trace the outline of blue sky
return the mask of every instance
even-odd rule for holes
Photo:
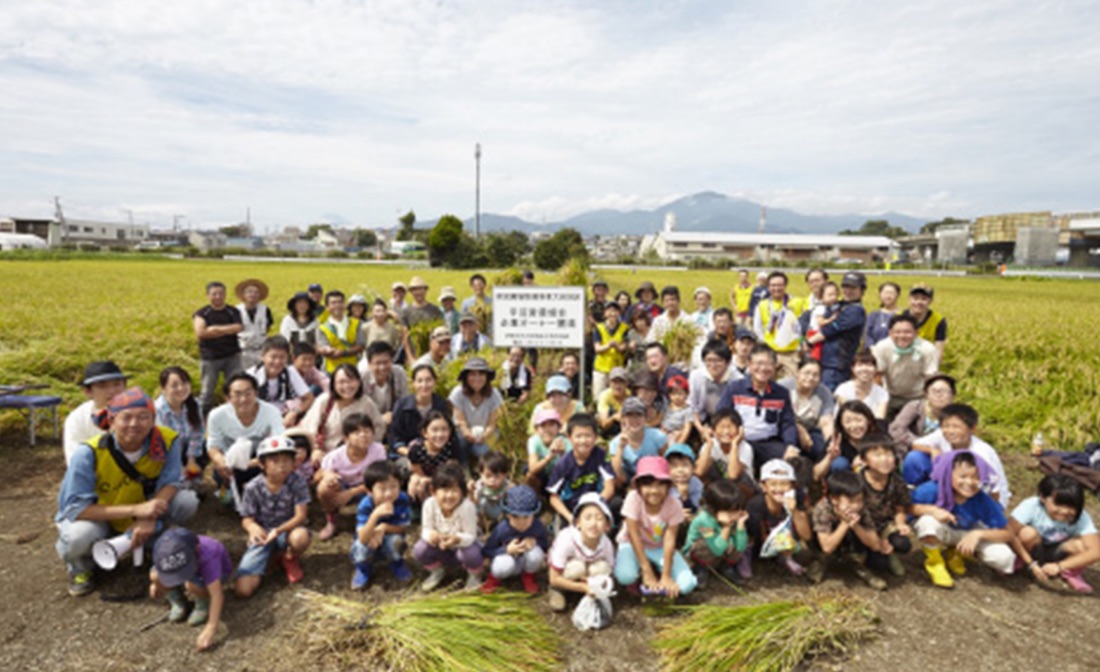
[[[262,228],[339,218],[352,225],[385,226],[411,207],[424,219],[447,212],[468,218],[474,210],[474,143],[482,143],[482,210],[550,222],[595,208],[650,208],[696,191],[713,190],[807,213],[877,213],[893,210],[930,218],[1035,209],[1099,209],[1100,120],[1100,4],[999,0],[897,2],[775,0],[771,2],[361,2],[326,0],[192,0],[179,3],[61,0],[41,4],[0,0],[0,215],[48,216],[53,195],[61,195],[68,215],[123,220],[130,209],[137,220],[168,227],[174,214],[201,228],[240,221],[247,206]]]

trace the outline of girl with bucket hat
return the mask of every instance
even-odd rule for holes
[[[465,363],[458,377],[460,382],[449,392],[449,399],[453,408],[453,419],[459,438],[461,451],[465,457],[469,457],[470,453],[479,458],[486,454],[489,449],[488,442],[498,436],[497,424],[504,399],[492,383],[496,373],[483,357],[471,357]]]

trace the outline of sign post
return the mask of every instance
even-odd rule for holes
[[[580,350],[579,402],[584,403],[584,334],[586,326],[586,288],[577,286],[548,287],[540,286],[510,286],[493,288],[493,342],[496,347],[551,348],[575,348]]]

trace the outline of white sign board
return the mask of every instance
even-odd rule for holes
[[[493,342],[496,347],[555,348],[583,348],[584,340],[586,299],[584,287],[507,286],[493,288]]]

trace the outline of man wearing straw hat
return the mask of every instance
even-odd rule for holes
[[[404,339],[404,347],[408,357],[421,355],[425,353],[416,353],[409,339],[409,332],[418,324],[425,322],[444,322],[444,316],[440,308],[427,300],[428,284],[419,276],[414,276],[409,283],[408,289],[412,296],[412,302],[401,311],[401,320],[407,330]]]
[[[179,489],[181,478],[181,447],[173,430],[155,424],[156,416],[153,401],[139,387],[132,387],[112,398],[103,421],[107,431],[79,445],[71,458],[58,495],[58,511],[54,519],[60,533],[55,548],[68,569],[70,578],[69,594],[75,596],[84,596],[94,589],[92,547],[97,541],[126,533],[135,549],[144,545],[166,525],[183,523],[195,514],[199,501],[193,491]]]
[[[193,327],[199,343],[201,384],[200,401],[204,414],[208,414],[212,407],[219,376],[229,377],[243,370],[241,362],[241,349],[237,336],[243,328],[240,310],[226,303],[226,286],[218,281],[212,281],[205,286],[209,304],[193,313]]]
[[[237,306],[242,320],[242,330],[238,335],[241,351],[242,367],[247,369],[255,366],[261,362],[263,344],[273,323],[273,318],[269,307],[262,303],[267,297],[269,292],[267,285],[259,279],[250,278],[242,281],[235,286],[235,294],[242,303]]]

